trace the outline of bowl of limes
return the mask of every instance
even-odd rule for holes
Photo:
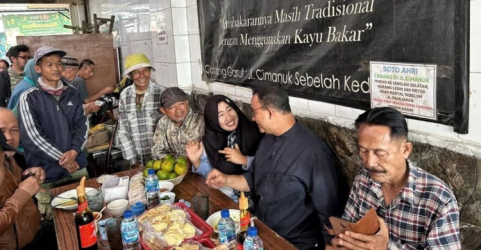
[[[171,182],[175,185],[179,184],[188,172],[189,163],[186,156],[180,156],[176,158],[171,155],[166,155],[163,159],[159,160],[152,160],[147,163],[143,172],[144,177],[147,177],[148,169],[152,168],[156,171],[156,175],[160,181],[167,181]]]

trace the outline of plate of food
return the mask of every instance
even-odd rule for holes
[[[213,228],[216,233],[218,232],[218,222],[220,221],[221,217],[221,211],[217,211],[219,212],[214,213],[210,216],[207,218],[206,222]],[[236,234],[240,232],[240,210],[236,209],[229,209],[229,213],[230,217],[234,220],[236,230]]]
[[[78,200],[76,188],[71,190],[67,191],[60,194],[53,199],[51,203],[52,207],[67,210],[72,210],[77,209],[77,200]],[[86,194],[90,191],[94,190],[94,188],[85,187]]]

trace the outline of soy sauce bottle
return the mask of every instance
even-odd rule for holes
[[[85,193],[85,188],[84,186],[85,178],[83,176],[77,189],[78,203],[78,208],[77,212],[75,216],[75,223],[77,232],[78,244],[80,250],[98,250],[97,239],[97,235],[95,225],[95,219],[93,214],[88,207],[87,199]]]

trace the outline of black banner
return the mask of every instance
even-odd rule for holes
[[[269,0],[198,0],[204,78],[211,82],[215,81],[249,87],[258,82],[272,82],[284,84],[290,95],[362,109],[369,109],[370,105],[369,61],[384,61],[391,62],[437,64],[437,98],[438,122],[455,126],[455,131],[467,134],[468,114],[467,45],[468,37],[469,0],[411,0],[395,1],[365,0],[293,0],[289,1]]]

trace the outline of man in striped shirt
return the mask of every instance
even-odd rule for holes
[[[378,211],[380,231],[374,235],[365,235],[348,231],[339,235],[331,241],[332,245],[346,249],[461,249],[459,230],[459,212],[455,196],[448,186],[440,179],[418,167],[408,160],[413,145],[408,141],[408,130],[406,120],[400,112],[391,108],[386,107],[371,109],[360,115],[355,123],[358,135],[358,141],[359,153],[362,159],[363,168],[355,178],[348,202],[345,208],[343,218],[350,221],[355,222],[362,218],[372,207]]]
[[[149,59],[143,54],[133,54],[126,57],[124,75],[133,80],[134,84],[124,89],[120,95],[119,110],[119,129],[118,134],[122,150],[123,158],[130,161],[130,165],[135,168],[141,164],[145,164],[152,159],[151,149],[154,144],[153,140],[155,128],[159,119],[162,115],[159,109],[161,105],[160,98],[163,88],[151,80],[151,70],[155,70],[150,63]]]

